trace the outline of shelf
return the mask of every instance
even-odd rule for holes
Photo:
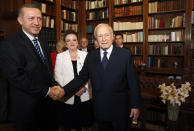
[[[184,71],[184,69],[178,69],[164,68],[147,68],[143,70],[147,73],[158,74],[175,75],[183,75]]]
[[[167,43],[184,43],[184,41],[168,41],[164,42],[160,41],[162,42],[158,41],[156,42],[147,42],[150,44],[154,44],[155,43],[160,44],[165,43],[169,44]]]
[[[132,44],[130,45],[135,44],[135,45],[138,44],[143,44],[143,42],[123,42],[124,45],[128,44]]]
[[[170,55],[172,54],[166,55],[158,55],[152,54],[154,55],[148,55],[148,56],[161,57],[184,57],[184,55]]]
[[[115,8],[125,7],[130,6],[142,5],[144,3],[142,2],[131,2],[133,3],[124,4],[114,5]]]
[[[148,29],[148,31],[163,31],[168,30],[166,31],[171,30],[184,30],[186,28],[184,27],[175,27],[171,28],[172,27],[168,28],[158,28],[152,29]]]
[[[98,19],[92,20],[87,20],[87,22],[93,22],[104,21],[108,21],[109,19],[110,18],[106,18],[102,19]]]
[[[42,29],[55,30],[55,28],[43,27],[42,28]]]
[[[43,17],[44,16],[56,17],[56,16],[50,13],[42,13]]]
[[[142,29],[135,29],[133,30],[124,30],[114,31],[114,33],[119,33],[132,32],[142,32],[144,30]]]
[[[53,2],[45,0],[32,0],[35,1],[47,4],[54,5],[55,4],[55,0],[53,0]]]
[[[87,32],[87,35],[94,35],[94,32]]]
[[[135,57],[139,57],[143,55],[141,54],[133,54],[132,52],[134,58]]]
[[[78,11],[77,10],[72,8],[67,7],[63,5],[62,4],[61,8],[64,9],[74,12]]]
[[[65,19],[62,19],[64,23],[65,22],[75,24],[77,24],[76,21],[69,20]]]
[[[150,16],[157,15],[161,15],[174,14],[181,13],[185,13],[185,10],[175,10],[171,11],[166,11],[153,13],[152,13],[147,14]]]
[[[101,10],[105,10],[109,8],[107,7],[102,7],[100,8],[88,9],[85,11],[89,12],[93,12]]]
[[[142,15],[134,15],[132,16],[127,16],[115,17],[113,18],[115,22],[116,21],[120,21],[122,19],[126,19],[135,18],[139,18],[137,17],[142,18],[144,16]]]
[[[56,42],[56,40],[48,40],[48,42]]]

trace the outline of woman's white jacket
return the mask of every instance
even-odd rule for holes
[[[57,54],[56,60],[55,71],[55,80],[62,86],[64,86],[70,82],[74,77],[74,72],[72,63],[71,58],[69,52],[69,50],[67,50],[61,53]],[[87,52],[82,51],[78,50],[77,51],[77,70],[78,76],[81,69],[82,69],[85,58],[86,58]],[[82,102],[86,101],[90,99],[89,94],[88,88],[88,84],[87,82],[84,86],[86,87],[86,92],[82,94],[80,98]],[[74,104],[74,96],[72,96],[66,101],[64,102],[67,104]]]

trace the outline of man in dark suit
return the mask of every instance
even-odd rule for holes
[[[92,88],[95,114],[96,118],[98,122],[100,131],[128,131],[129,109],[129,102],[128,91],[130,91],[130,96],[131,112],[130,116],[133,120],[137,120],[139,115],[140,101],[140,90],[137,81],[137,74],[134,68],[133,62],[130,50],[113,46],[113,31],[111,27],[107,24],[98,24],[94,31],[94,35],[96,38],[100,46],[101,47],[89,53],[88,54],[85,60],[84,65],[78,76],[68,84],[64,88],[65,94],[68,94],[74,90],[80,87],[90,78],[93,89]]]
[[[126,48],[123,44],[123,34],[119,33],[116,33],[115,36],[115,44],[117,47]]]
[[[83,37],[80,42],[80,50],[87,52],[89,52],[93,50],[95,48],[91,46],[90,47],[89,49],[88,45],[88,39],[84,37]]]
[[[9,85],[10,106],[12,115],[15,123],[15,127],[16,131],[37,131],[38,129],[41,131],[53,131],[57,130],[55,122],[54,101],[49,97],[56,97],[55,93],[61,91],[57,86],[53,87],[54,83],[52,76],[52,70],[50,56],[47,50],[47,44],[43,43],[38,39],[38,35],[42,27],[42,16],[40,11],[35,5],[28,4],[21,6],[17,19],[22,28],[23,29],[16,33],[8,39],[4,41],[0,44],[0,61],[3,68],[4,75],[8,79]]]

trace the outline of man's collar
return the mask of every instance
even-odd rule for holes
[[[38,37],[35,37],[26,32],[23,28],[22,30],[27,36],[31,41],[35,38],[38,39]]]
[[[113,45],[111,45],[106,51],[107,52],[109,53],[107,54],[111,54],[111,53],[113,49]],[[104,51],[101,47],[100,49],[100,51],[103,55],[103,52],[105,52],[105,49]]]

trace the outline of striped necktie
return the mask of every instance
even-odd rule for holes
[[[46,63],[44,55],[42,53],[38,44],[38,42],[36,38],[35,38],[32,40],[35,48],[41,59],[44,64]]]

